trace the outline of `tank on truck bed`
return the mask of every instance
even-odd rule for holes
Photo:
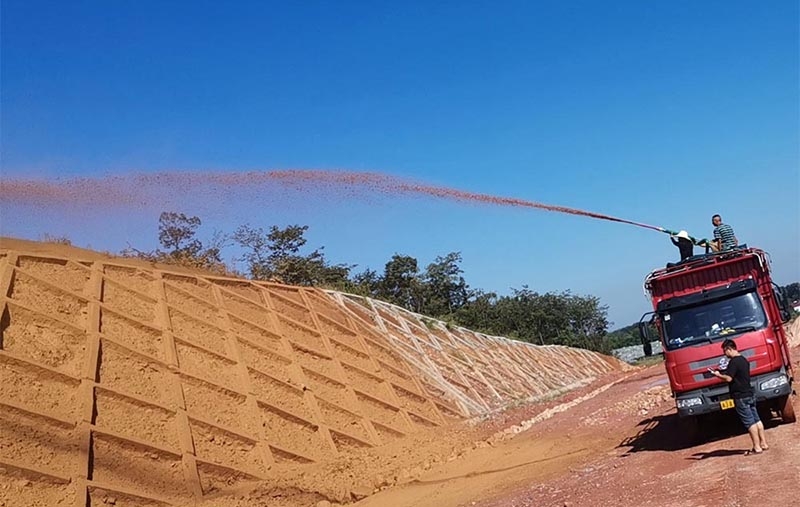
[[[734,339],[740,352],[750,362],[751,380],[761,410],[774,410],[787,422],[794,422],[795,418],[791,397],[794,378],[787,339],[783,325],[789,318],[788,304],[784,295],[771,278],[769,257],[763,250],[744,246],[737,249],[692,257],[680,263],[652,271],[645,279],[644,288],[652,303],[653,311],[643,316],[640,327],[643,343],[650,343],[648,323],[656,325],[664,351],[665,365],[680,417],[691,417],[734,408],[728,392],[728,385],[709,373],[707,368],[718,368],[723,357],[721,343],[726,339]]]

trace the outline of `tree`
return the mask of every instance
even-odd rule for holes
[[[497,295],[492,292],[485,292],[481,290],[472,291],[471,298],[464,305],[457,309],[453,316],[455,322],[467,328],[496,335],[495,330],[500,328],[497,322],[498,316],[497,304],[498,300]]]
[[[800,301],[800,283],[795,282],[782,287],[783,290],[786,296],[790,302]]]
[[[614,349],[629,346],[641,344],[641,338],[639,332],[639,326],[638,321],[632,324],[610,332],[606,336],[607,341],[610,349]]]
[[[124,256],[135,257],[151,261],[204,269],[219,273],[229,273],[230,269],[225,265],[221,258],[221,252],[228,240],[224,234],[215,231],[207,247],[195,237],[197,230],[202,223],[198,216],[188,216],[183,213],[171,212],[162,212],[159,217],[159,242],[166,251],[159,249],[148,252],[129,247],[120,253]]]
[[[276,279],[286,284],[299,285],[313,285],[336,286],[345,284],[348,280],[349,271],[353,267],[344,264],[330,265],[326,260],[322,251],[324,247],[317,249],[306,255],[302,255],[300,251],[307,241],[304,235],[309,226],[290,225],[283,229],[272,225],[267,233],[261,228],[254,229],[248,225],[243,225],[236,230],[232,237],[235,242],[246,249],[241,259],[247,264],[250,275],[253,279],[262,280]]]
[[[379,287],[378,296],[414,312],[419,310],[422,297],[421,291],[422,287],[419,278],[419,272],[417,259],[406,255],[395,254],[385,266],[384,273]]]
[[[352,276],[346,289],[347,290],[356,294],[371,297],[378,297],[380,291],[382,280],[381,276],[374,270],[367,268],[365,270]]]
[[[270,256],[270,243],[268,235],[260,228],[254,229],[248,225],[242,225],[232,234],[232,239],[242,247],[247,249],[240,259],[246,263],[250,274],[251,278],[258,280],[264,280],[269,279],[273,272]]]
[[[436,257],[435,261],[427,266],[422,282],[423,290],[422,314],[440,317],[449,315],[465,304],[469,297],[468,287],[464,278],[460,263],[462,259],[460,253],[452,252],[443,257],[441,256]]]
[[[170,257],[173,263],[219,271],[225,271],[223,262],[221,258],[221,250],[226,240],[223,234],[215,233],[211,241],[211,245],[206,247],[195,236],[197,230],[202,223],[199,217],[195,216],[189,217],[183,213],[167,212],[161,212],[159,219],[159,241],[164,248],[169,249],[167,253],[156,251],[161,262],[168,261]]]
[[[486,294],[479,292],[454,314],[456,321],[464,326],[492,334],[509,337],[537,344],[556,344],[579,347],[605,352],[609,351],[608,342],[605,337],[608,325],[607,316],[607,307],[600,304],[599,299],[591,296],[577,296],[568,292],[540,294],[525,286],[520,289],[512,289],[512,295],[497,298],[494,294]]]
[[[191,256],[198,253],[202,248],[201,242],[194,237],[197,229],[201,224],[200,218],[196,216],[188,217],[184,213],[166,212],[161,212],[159,219],[159,241],[162,246],[169,250],[168,254],[177,257]]]
[[[567,294],[567,303],[570,332],[576,346],[606,352],[610,351],[605,338],[608,326],[607,313],[608,307],[600,304],[599,298],[592,296],[583,297]]]

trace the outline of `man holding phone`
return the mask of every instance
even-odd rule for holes
[[[734,401],[736,412],[750,435],[753,447],[744,454],[760,454],[765,450],[769,449],[765,435],[764,427],[759,417],[756,406],[755,394],[750,382],[750,366],[748,361],[738,352],[736,344],[732,339],[726,339],[722,344],[723,353],[729,359],[727,367],[723,372],[709,368],[710,373],[728,383],[731,397]]]

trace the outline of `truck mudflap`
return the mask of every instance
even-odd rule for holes
[[[677,394],[676,399],[676,405],[679,417],[684,417],[700,415],[734,408],[734,404],[729,394],[728,384],[721,384]],[[784,368],[779,371],[760,375],[751,378],[751,384],[754,389],[757,402],[786,396],[792,393],[791,379]]]

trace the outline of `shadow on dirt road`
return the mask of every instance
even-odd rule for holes
[[[685,459],[696,460],[702,460],[710,458],[719,457],[725,457],[737,455],[738,456],[744,455],[746,453],[746,449],[719,449],[714,451],[704,452],[698,452]]]
[[[688,449],[701,444],[730,438],[746,432],[734,413],[720,413],[710,414],[701,418],[680,418],[675,412],[656,416],[641,421],[637,426],[638,430],[636,434],[626,438],[619,444],[617,448],[628,448],[625,454],[647,451],[675,451]],[[764,419],[766,428],[777,426],[777,422],[771,419]]]
[[[645,451],[674,451],[688,448],[694,445],[695,440],[690,428],[686,429],[676,414],[668,414],[657,416],[643,420],[637,425],[638,431],[635,435],[627,437],[619,444],[618,448],[629,448],[626,453],[627,454]]]

